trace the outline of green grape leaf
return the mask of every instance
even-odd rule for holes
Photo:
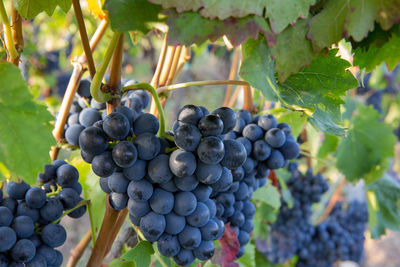
[[[0,83],[2,87],[0,95],[0,160],[13,176],[17,176],[23,178],[27,183],[32,184],[36,183],[37,174],[43,170],[43,165],[50,163],[49,151],[52,145],[57,145],[51,133],[53,127],[51,123],[54,119],[45,106],[35,102],[21,74],[19,69],[10,63],[4,62],[0,64]]]
[[[260,188],[256,191],[253,194],[253,198],[254,200],[258,200],[271,206],[272,208],[277,209],[280,207],[280,197],[276,187],[273,186],[269,180],[266,185]]]
[[[79,180],[82,186],[84,198],[86,199],[90,199],[91,203],[91,209],[95,212],[89,213],[89,217],[93,224],[95,231],[98,232],[102,223],[103,218],[105,211],[105,195],[101,188],[99,184],[99,177],[96,176],[91,169],[91,165],[85,162],[81,158],[72,160],[72,164],[78,169],[79,173]]]
[[[394,147],[396,143],[396,138],[393,134],[390,126],[382,122],[378,121],[380,117],[379,113],[370,106],[366,107],[360,106],[357,111],[357,113],[353,120],[353,124],[347,137],[341,140],[337,152],[337,160],[336,167],[345,175],[347,180],[354,182],[362,178],[369,184],[380,178],[388,166],[388,158],[394,156]]]
[[[279,81],[281,82],[285,81],[290,74],[296,73],[302,68],[310,65],[315,57],[311,41],[306,38],[307,32],[308,31],[307,20],[299,20],[294,26],[290,26],[287,28],[276,37],[276,44],[271,49],[271,54],[275,61],[275,69],[278,73]]]
[[[387,173],[382,178],[371,184],[367,188],[367,194],[369,214],[369,226],[372,238],[379,239],[379,237],[385,233],[386,228],[396,231],[400,231],[400,226],[398,222],[400,221],[400,205],[399,201],[400,197],[400,184],[390,176]]]
[[[270,56],[270,50],[267,43],[264,38],[260,35],[257,40],[252,39],[248,39],[242,46],[242,57],[243,59],[240,67],[239,74],[242,78],[249,82],[252,87],[257,89],[261,91],[267,100],[273,101],[277,101],[277,94],[276,90],[277,86],[274,75],[274,62]]]
[[[171,8],[176,8],[177,12],[181,13],[187,11],[199,11],[199,14],[204,17],[213,19],[217,18],[221,20],[226,19],[230,17],[243,17],[254,14],[260,16],[262,16],[263,9],[267,6],[269,0],[253,1],[229,0],[217,0],[219,1],[211,0],[195,0],[191,1],[169,0],[148,0],[155,4],[161,4],[164,9]]]
[[[250,243],[248,243],[245,247],[245,252],[243,256],[238,260],[240,262],[241,266],[250,267],[254,267],[256,266],[255,257],[255,252],[256,250],[254,244]]]
[[[380,1],[374,0],[355,0],[351,1],[343,0],[337,0],[335,1],[326,1],[322,9],[322,11],[310,19],[310,27],[309,36],[312,40],[315,49],[319,51],[324,48],[329,47],[334,43],[336,43],[344,37],[351,37],[358,42],[368,35],[368,32],[373,30],[375,18],[377,17],[379,9]]]
[[[216,19],[211,20],[203,17],[200,14],[193,12],[178,13],[171,9],[164,12],[167,16],[168,14],[167,24],[169,28],[168,35],[168,43],[175,44],[189,45],[194,44],[200,45],[208,40],[214,41],[225,35],[234,46],[238,46],[250,38],[257,39],[258,37],[258,33],[263,33],[270,42],[273,43],[275,37],[265,19],[257,16],[249,16],[242,18],[229,18],[223,21]]]
[[[157,5],[150,3],[146,0],[137,0],[133,1],[127,0],[110,0],[105,2],[104,8],[108,11],[109,17],[113,30],[122,32],[127,31],[139,31],[143,33],[148,33],[152,28],[152,24],[155,23],[160,22],[159,14],[162,9],[159,5]]]
[[[324,137],[322,144],[319,149],[317,155],[318,159],[322,159],[326,158],[329,154],[334,152],[338,149],[337,148],[339,142],[339,138],[336,136],[328,134],[325,134]]]
[[[122,254],[121,259],[128,261],[133,261],[135,262],[137,267],[142,266],[150,266],[150,263],[151,255],[154,254],[154,250],[150,242],[146,241],[141,241],[141,242],[137,244],[134,248],[131,249],[123,255]]]
[[[114,259],[111,263],[107,264],[110,266],[108,267],[130,267],[134,266],[135,263],[132,261],[122,261],[118,259]]]
[[[272,30],[276,33],[280,33],[284,29],[285,29],[287,25],[296,21],[298,17],[305,18],[308,16],[310,6],[316,3],[316,0],[267,0],[266,14],[270,21]]]
[[[354,52],[355,52],[354,59],[354,65],[358,65],[361,69],[365,69],[367,73],[368,72],[372,71],[374,68],[384,62],[387,64],[389,71],[393,70],[397,65],[400,60],[400,31],[397,26],[396,29],[391,31],[385,43],[371,43],[367,46],[361,47],[357,47]]]
[[[290,23],[295,22],[298,17],[307,17],[309,12],[310,5],[314,4],[317,0],[263,0],[259,1],[223,0],[216,1],[214,0],[198,0],[190,1],[168,0],[148,0],[153,3],[162,5],[164,9],[171,8],[175,8],[178,13],[189,11],[198,12],[203,17],[211,19],[219,18],[221,21],[231,17],[240,18],[250,15],[257,15],[259,18],[264,16],[263,11],[266,10],[266,15],[270,20],[272,26],[275,33],[279,33]]]
[[[341,121],[340,105],[344,103],[341,97],[345,95],[346,91],[358,87],[357,79],[349,72],[345,70],[351,66],[347,61],[336,56],[337,50],[332,48],[327,57],[320,56],[315,59],[310,66],[301,70],[297,74],[293,74],[283,83],[278,84],[279,88],[279,94],[280,100],[298,110],[304,110],[306,114],[310,116],[309,121],[322,131],[335,135],[344,135],[344,130],[338,125]]]
[[[68,12],[71,7],[72,1],[70,0],[55,0],[57,1],[49,0],[38,0],[34,1],[26,0],[14,0],[14,4],[16,9],[24,19],[33,19],[35,16],[44,11],[50,16],[52,15],[57,5],[65,12]]]

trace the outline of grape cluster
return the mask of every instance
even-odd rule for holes
[[[353,201],[348,204],[346,211],[342,206],[341,202],[337,202],[330,216],[326,220],[315,227],[315,231],[311,241],[299,251],[299,259],[296,266],[300,267],[307,266],[324,266],[331,267],[337,260],[360,262],[363,252],[364,234],[368,220],[368,211],[366,202]]]
[[[106,103],[100,103],[91,97],[90,90],[90,81],[86,79],[82,79],[77,90],[77,100],[73,101],[67,121],[65,128],[65,138],[68,143],[74,146],[79,146],[79,134],[86,128],[94,125],[95,123],[104,119],[107,114],[106,110]],[[131,115],[135,119],[143,112],[141,111],[148,106],[150,99],[147,93],[141,90],[136,90],[128,93],[122,100],[122,107],[118,108],[127,112],[127,108],[132,110]],[[126,81],[120,81],[125,86],[137,83],[135,80],[130,80]]]
[[[321,174],[313,175],[310,169],[303,176],[297,169],[296,164],[290,164],[289,167],[293,175],[287,183],[289,189],[293,197],[294,201],[293,207],[289,208],[283,200],[277,220],[271,227],[270,237],[265,247],[259,246],[259,249],[271,263],[283,263],[297,254],[299,259],[296,266],[300,267],[307,266],[319,266],[328,267],[333,266],[333,263],[339,260],[349,260],[358,262],[363,254],[364,231],[368,220],[368,210],[365,202],[352,201],[349,204],[346,211],[342,208],[342,203],[337,203],[335,207],[328,218],[317,225],[313,225],[310,219],[312,213],[311,206],[314,203],[320,202],[321,195],[328,190],[328,184]]]
[[[63,226],[56,221],[60,219],[64,211],[72,209],[79,203],[81,199],[79,195],[82,189],[78,185],[78,171],[72,166],[61,160],[57,160],[51,165],[46,165],[45,172],[39,175],[39,181],[46,182],[46,186],[40,187],[31,187],[23,181],[19,182],[10,181],[7,185],[6,191],[8,196],[3,198],[3,191],[0,190],[0,266],[23,266],[32,267],[61,266],[63,259],[62,254],[54,248],[61,246],[66,240],[66,232]],[[74,219],[82,216],[86,210],[86,206],[82,206],[67,214]],[[45,193],[55,189],[60,186],[60,191],[54,192],[55,196],[47,196]],[[50,185],[53,180],[56,183]]]
[[[267,251],[263,251],[268,260],[272,263],[283,263],[294,256],[306,244],[310,242],[315,230],[311,222],[310,217],[312,214],[311,205],[320,201],[321,195],[326,192],[330,187],[322,175],[318,174],[314,176],[311,168],[303,175],[296,167],[296,163],[288,165],[292,172],[292,176],[287,183],[289,189],[293,197],[293,207],[289,208],[286,202],[282,200],[282,203],[277,220],[271,227],[271,231],[267,248]]]
[[[224,140],[234,140],[241,143],[245,147],[247,158],[242,167],[232,170],[233,183],[230,189],[224,192],[212,196],[217,202],[218,216],[226,223],[230,223],[231,228],[236,232],[240,246],[237,256],[239,259],[244,253],[244,246],[250,241],[250,235],[254,226],[252,222],[255,212],[255,207],[251,200],[253,192],[265,184],[270,170],[284,167],[292,159],[296,158],[299,154],[299,146],[295,141],[291,133],[291,129],[289,125],[285,123],[278,124],[275,117],[271,115],[264,115],[253,117],[248,111],[242,110],[236,112],[236,121],[232,132],[225,135]]]

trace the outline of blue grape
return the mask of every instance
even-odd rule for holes
[[[122,114],[128,119],[131,128],[133,125],[134,120],[137,118],[137,115],[135,111],[127,107],[123,106],[118,106],[112,111],[114,112],[118,112]]]
[[[218,236],[219,232],[219,227],[215,220],[214,219],[210,219],[207,224],[200,228],[202,239],[206,241],[216,240]]]
[[[174,206],[174,195],[171,193],[167,191],[157,188],[156,188],[153,193],[152,197],[149,199],[149,203],[152,210],[157,213],[165,215],[171,212]]]
[[[90,102],[90,106],[95,109],[99,110],[103,110],[106,109],[106,103],[97,102],[93,97]],[[118,108],[117,106],[116,110]]]
[[[106,135],[105,132],[100,129],[96,127],[91,126],[82,131],[79,137],[79,145],[81,149],[87,153],[94,155],[96,155],[100,154],[105,151],[108,145],[108,140]]]
[[[17,240],[17,237],[15,232],[12,228],[8,227],[0,227],[0,252],[4,252],[7,251],[13,247]]]
[[[235,112],[231,109],[227,107],[222,107],[213,111],[212,114],[218,115],[221,119],[224,125],[223,131],[222,134],[225,134],[232,130],[235,127],[236,123],[236,117]]]
[[[95,174],[101,177],[107,177],[113,174],[116,170],[117,166],[113,160],[112,157],[112,153],[108,151],[106,151],[101,154],[94,157],[92,161],[92,169]]]
[[[28,190],[29,190],[30,186],[23,181],[19,183],[19,182],[10,181],[7,185],[7,192],[10,197],[16,200],[21,200],[25,198],[25,195]]]
[[[283,145],[283,146],[279,148],[279,150],[282,154],[284,157],[284,158],[289,160],[294,159],[298,157],[300,153],[300,148],[298,144],[296,142],[287,140]]]
[[[192,213],[186,217],[187,223],[192,226],[195,227],[201,227],[205,225],[209,221],[210,217],[210,211],[207,206],[203,203],[198,201],[197,206],[193,213]]]
[[[131,166],[136,162],[138,153],[136,147],[130,142],[126,141],[122,141],[117,144],[117,145],[113,147],[112,153],[112,157],[115,164],[119,166],[119,167],[126,168]]]
[[[91,85],[90,81],[86,79],[81,79],[78,87],[77,92],[79,96],[88,98],[91,97],[90,91],[90,87]]]
[[[20,262],[27,262],[31,261],[34,257],[36,252],[36,248],[32,242],[30,240],[26,239],[21,239],[16,242],[11,251],[11,256],[15,261]]]
[[[132,180],[136,180],[136,181],[140,180],[145,176],[146,172],[146,168],[147,164],[146,161],[138,159],[132,166],[123,169],[123,173],[125,176],[127,178],[132,181]]]
[[[216,182],[220,179],[222,172],[222,166],[219,164],[206,164],[198,160],[197,164],[197,168],[195,172],[197,179],[201,182],[205,184],[212,184]]]
[[[157,241],[164,231],[166,226],[165,216],[153,212],[149,212],[149,213],[141,218],[140,223],[140,228],[145,238],[151,242],[153,242]]]
[[[79,122],[82,126],[86,127],[90,127],[91,126],[96,122],[102,119],[100,114],[99,111],[93,108],[85,108],[80,112],[79,117]]]
[[[276,169],[281,168],[284,166],[285,162],[284,155],[283,157],[282,153],[277,150],[273,149],[270,156],[266,161],[266,163],[269,169]]]
[[[269,114],[267,115],[263,115],[258,118],[257,122],[258,126],[260,126],[264,131],[268,131],[273,128],[276,128],[277,126],[277,121],[275,117],[273,115]]]
[[[0,205],[0,227],[8,226],[12,223],[13,219],[13,215],[9,209],[5,207],[1,207]]]
[[[116,140],[123,140],[128,135],[130,127],[130,123],[126,116],[121,113],[117,112],[113,112],[109,114],[108,114],[104,120],[103,123],[103,129],[104,131],[111,139]]]
[[[34,232],[34,223],[32,219],[30,217],[26,216],[17,216],[19,217],[15,217],[13,221],[11,226],[12,228],[15,232],[17,236],[17,237],[21,239],[30,237]]]
[[[192,250],[186,249],[181,249],[179,253],[175,256],[174,257],[174,261],[178,264],[184,266],[188,266],[192,264],[195,260],[195,258],[192,252]]]
[[[47,266],[47,262],[45,258],[42,256],[38,254],[36,254],[33,259],[26,264],[26,267],[40,267]]]
[[[262,138],[264,133],[262,128],[255,124],[249,124],[245,126],[242,133],[243,137],[245,137],[251,141],[254,142]]]
[[[176,213],[172,212],[171,212],[165,216],[166,223],[165,232],[172,235],[176,235],[183,231],[186,225],[186,221],[185,217],[177,215]]]
[[[200,142],[201,136],[199,130],[194,126],[190,124],[182,124],[180,125],[179,125],[175,132],[174,137],[175,143],[178,147],[187,151],[195,151]]]
[[[79,177],[79,173],[77,169],[73,166],[68,164],[64,164],[57,169],[57,184],[61,186],[62,187],[70,187],[77,182],[78,182]]]
[[[145,201],[149,200],[153,193],[153,187],[151,183],[150,183],[146,180],[143,179],[139,181],[131,181],[129,184],[127,191],[129,198],[139,201]]]
[[[277,148],[282,147],[286,140],[286,136],[284,132],[278,128],[273,128],[269,130],[268,130],[265,135],[265,141],[273,148]]]
[[[26,201],[22,200],[24,201],[20,201],[18,204],[16,215],[19,216],[27,216],[31,218],[34,222],[38,221],[40,217],[39,210],[34,208],[29,207],[26,202]]]
[[[193,249],[199,246],[201,242],[201,233],[199,229],[199,228],[194,227],[187,225],[186,225],[182,232],[178,234],[178,236],[179,242],[182,247],[182,248],[189,249]]]
[[[181,248],[177,236],[168,234],[163,234],[159,239],[157,243],[157,246],[159,251],[163,256],[168,257],[172,257],[178,254]]]
[[[197,125],[199,121],[203,116],[204,115],[200,107],[198,107],[194,105],[185,105],[179,110],[177,118],[179,122],[191,124],[197,126]]]
[[[43,242],[47,245],[54,248],[54,247],[58,247],[65,243],[67,237],[66,232],[63,226],[59,224],[50,224],[45,226],[42,230],[41,237]]]
[[[109,176],[108,179],[108,186],[112,192],[119,193],[126,193],[129,184],[129,180],[125,178],[125,176],[120,172],[116,172]]]
[[[212,136],[203,139],[200,143],[197,149],[197,154],[199,158],[203,163],[210,164],[214,164],[218,163],[224,158],[225,152],[224,144],[219,138]]]
[[[121,193],[111,192],[110,195],[109,202],[111,206],[114,210],[121,210],[127,207],[128,199],[129,199],[127,194],[123,193]]]
[[[140,135],[139,135],[135,138],[134,143],[135,144],[138,151],[138,155],[139,159],[146,160],[150,160],[156,157],[160,151],[160,147],[161,147],[159,139],[157,137],[150,133],[144,133]]]
[[[198,247],[193,250],[194,256],[200,260],[204,261],[209,259],[214,255],[215,247],[213,242],[211,241],[202,241],[199,247]]]
[[[79,124],[75,124],[73,125],[68,127],[66,131],[65,130],[65,135],[66,141],[70,144],[75,146],[79,146],[79,137],[81,133],[85,128],[85,127]]]
[[[169,181],[164,183],[158,184],[159,187],[169,192],[177,192],[178,190],[178,189],[175,184],[173,180],[172,179],[170,180]]]
[[[248,124],[252,122],[252,118],[251,113],[245,110],[238,110],[236,113],[236,117],[241,119],[244,120],[245,123]]]
[[[169,166],[170,160],[169,156],[164,154],[160,154],[150,161],[148,165],[148,174],[149,176],[152,180],[153,181],[157,183],[163,183],[168,181],[173,177],[173,173],[171,171]]]
[[[182,191],[191,191],[195,189],[198,185],[199,183],[197,179],[194,175],[190,175],[191,176],[178,177],[176,175],[173,179],[174,182],[177,188]]]
[[[73,189],[69,188],[63,188],[59,193],[58,197],[62,204],[63,204],[64,210],[72,209],[74,207],[78,204],[80,198],[78,193]]]
[[[179,177],[183,177],[192,175],[196,169],[196,159],[193,153],[179,149],[177,150],[176,150],[170,155],[169,160],[169,167],[173,174]]]
[[[235,140],[238,142],[239,142],[245,147],[247,155],[248,157],[252,152],[252,146],[253,146],[249,139],[248,139],[245,137],[240,137]]]
[[[210,186],[200,183],[202,184],[198,184],[198,185],[192,192],[196,197],[198,202],[204,202],[208,200],[212,192],[212,188]]]
[[[108,178],[106,177],[101,177],[99,183],[101,188],[103,192],[107,194],[111,193],[111,190],[108,185]]]
[[[138,201],[133,199],[129,199],[128,204],[128,209],[130,214],[133,214],[140,217],[144,216],[150,212],[151,211],[150,206],[148,201]],[[168,226],[168,223],[167,224]]]
[[[224,158],[221,162],[221,164],[229,169],[234,169],[239,167],[244,164],[245,161],[247,157],[247,153],[244,147],[241,143],[234,140],[224,140],[225,154]]]
[[[136,119],[133,124],[133,130],[136,135],[139,135],[144,133],[148,133],[155,134],[158,132],[159,128],[159,123],[156,117],[153,115],[149,113],[141,113]]]
[[[61,201],[57,198],[51,197],[50,199],[49,197],[45,205],[41,208],[40,209],[40,214],[43,219],[49,222],[55,221],[56,220],[61,217],[61,216],[63,212],[63,206]]]
[[[223,131],[224,125],[220,117],[216,115],[210,114],[211,115],[207,115],[200,119],[200,120],[197,126],[201,134],[202,135],[206,137],[209,136],[217,136],[221,135]]]
[[[187,216],[193,213],[195,210],[197,206],[197,202],[196,198],[194,194],[190,192],[180,192],[176,194],[175,193],[174,207],[173,209],[176,214],[183,216]]]

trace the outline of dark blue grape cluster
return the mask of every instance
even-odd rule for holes
[[[363,255],[364,247],[364,234],[368,220],[368,208],[365,202],[353,201],[348,204],[346,211],[341,202],[336,203],[335,207],[329,217],[324,221],[316,226],[312,239],[309,243],[299,250],[299,259],[296,265],[297,267],[316,266],[325,266],[329,267],[334,266],[335,261],[347,261],[360,262]]]
[[[73,101],[65,128],[65,139],[70,145],[79,146],[79,134],[86,128],[94,125],[95,123],[104,119],[107,114],[106,110],[106,103],[100,103],[91,97],[90,90],[91,82],[86,79],[82,79],[77,90],[77,100]],[[145,91],[139,90],[128,92],[122,100],[122,107],[118,108],[122,110],[130,109],[130,115],[136,119],[148,105],[150,100],[149,96]],[[135,80],[121,81],[120,82],[125,86],[131,85],[137,83]]]
[[[272,263],[283,263],[297,254],[300,249],[310,242],[315,230],[310,218],[312,214],[311,205],[320,201],[320,196],[330,188],[323,176],[319,174],[314,175],[311,168],[303,175],[296,167],[296,163],[291,163],[288,168],[292,170],[292,175],[290,179],[287,183],[289,189],[293,197],[293,207],[289,208],[286,202],[282,198],[281,205],[278,217],[275,223],[271,225],[271,231],[266,249],[262,251],[267,258]]]
[[[3,198],[3,193],[0,189],[0,266],[54,267],[61,266],[63,259],[62,254],[54,248],[63,245],[66,240],[67,234],[63,226],[58,223],[64,211],[73,209],[82,199],[80,196],[82,189],[78,182],[79,174],[75,167],[57,159],[53,164],[45,166],[45,172],[39,175],[38,180],[42,187],[31,187],[23,181],[19,182],[12,181],[8,183],[6,188],[7,196]],[[86,212],[86,206],[81,206],[71,211],[68,215],[73,218],[79,218]],[[45,192],[52,193],[53,196],[47,196]]]
[[[292,159],[296,158],[299,154],[299,147],[291,133],[291,129],[289,125],[285,123],[278,124],[275,117],[271,115],[264,115],[253,117],[248,111],[242,110],[236,111],[236,121],[232,132],[227,133],[224,137],[225,140],[234,140],[240,143],[245,147],[247,158],[242,166],[232,170],[233,183],[230,189],[225,192],[214,192],[213,197],[217,202],[217,215],[226,223],[230,223],[231,228],[236,232],[240,245],[240,249],[237,255],[238,258],[244,254],[244,246],[250,241],[250,235],[254,226],[252,222],[255,212],[255,207],[251,200],[253,192],[265,184],[270,170],[284,167]]]
[[[358,262],[363,254],[363,246],[365,226],[368,219],[368,211],[365,202],[360,202],[354,201],[349,203],[347,211],[343,211],[341,203],[336,204],[328,219],[317,225],[313,225],[310,218],[312,214],[311,205],[314,203],[320,202],[322,194],[328,190],[329,186],[321,174],[313,175],[311,168],[303,176],[297,169],[297,164],[289,164],[289,170],[293,173],[290,179],[287,183],[289,189],[293,197],[293,207],[289,208],[287,204],[282,199],[282,203],[276,223],[272,224],[269,239],[266,244],[258,246],[258,248],[272,264],[283,263],[298,254],[298,261],[296,266],[300,267],[311,266],[333,266],[333,263],[339,260],[349,260]]]

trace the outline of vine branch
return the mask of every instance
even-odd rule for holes
[[[16,50],[17,50],[18,54],[16,58],[11,61],[15,66],[18,66],[19,64],[21,54],[23,51],[24,46],[24,42],[22,28],[22,18],[18,12],[14,7],[13,1],[11,1],[11,10],[12,8],[11,15],[11,19],[12,25],[11,27],[12,31],[12,35]]]
[[[72,0],[72,3],[76,18],[81,39],[81,42],[83,46],[84,52],[86,56],[88,67],[90,74],[92,80],[94,76],[96,71],[95,69],[95,65],[92,53],[90,46],[88,37],[85,24],[84,21],[82,12],[79,0]]]
[[[5,7],[3,0],[0,0],[0,17],[2,21],[5,34],[5,45],[7,49],[9,58],[7,60],[11,62],[18,57],[18,53],[15,47],[11,30],[11,28],[7,13]]]
[[[229,75],[228,80],[234,80],[236,76],[238,66],[240,51],[239,49],[235,49],[233,53],[232,63],[231,66]],[[230,98],[231,98],[232,88],[233,85],[229,84],[228,84],[226,89],[225,96],[223,103],[223,106],[228,106]]]
[[[71,76],[62,102],[53,133],[53,135],[59,144],[64,136],[64,127],[68,117],[69,111],[73,101],[75,94],[80,82],[82,76],[85,69],[83,66],[86,61],[86,55],[82,54],[73,64],[74,68]],[[91,51],[94,51],[98,44],[100,40],[103,36],[108,25],[108,20],[103,20],[100,24],[96,31],[91,39],[90,45]],[[57,149],[52,149],[51,156],[53,160],[56,159]]]
[[[67,265],[67,267],[75,267],[79,260],[82,256],[86,248],[89,244],[92,238],[91,232],[90,228],[85,235],[74,249],[70,251],[70,256]]]
[[[152,79],[150,83],[153,87],[158,87],[159,85],[159,80],[162,68],[164,63],[167,47],[167,32],[164,37],[164,39],[162,47],[160,54],[155,72]]]
[[[123,50],[124,34],[120,34],[114,51],[111,63],[110,76],[108,85],[108,89],[111,91],[110,93],[119,97],[113,98],[107,102],[107,113],[110,114],[115,107],[120,105],[120,99],[121,91],[120,93],[121,82],[121,78],[123,54]]]
[[[157,88],[157,93],[160,94],[169,91],[182,88],[193,86],[197,86],[216,85],[222,85],[231,84],[238,85],[242,85],[246,86],[249,85],[248,82],[244,81],[236,80],[210,80],[208,81],[197,81],[191,82],[181,83],[170,85],[165,86]]]

